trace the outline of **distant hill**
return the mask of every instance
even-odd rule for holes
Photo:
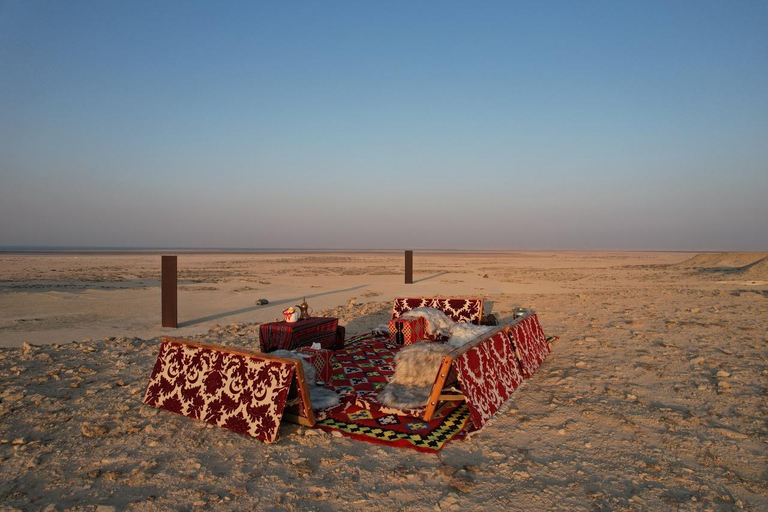
[[[757,261],[748,265],[739,268],[736,272],[741,277],[749,279],[768,279],[768,257],[765,257]]]
[[[678,266],[689,268],[712,269],[720,268],[724,270],[740,270],[745,267],[763,260],[768,257],[768,253],[733,253],[728,252],[724,253],[699,254],[678,264]]]

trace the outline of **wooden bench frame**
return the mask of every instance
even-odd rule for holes
[[[431,391],[425,412],[423,417],[425,421],[430,421],[440,404],[446,400],[461,400],[465,399],[463,394],[451,393],[443,393],[446,384],[452,384],[452,381],[448,381],[451,372],[454,359],[470,350],[489,338],[501,332],[507,332],[516,324],[535,314],[535,311],[529,311],[524,315],[517,318],[507,325],[497,327],[479,336],[473,340],[451,351],[445,356],[437,373],[436,378]],[[513,344],[515,352],[519,364],[520,360],[520,355],[517,347]]]

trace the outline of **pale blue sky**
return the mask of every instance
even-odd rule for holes
[[[639,1],[635,2],[153,2],[0,0],[0,245],[306,248],[717,249],[768,250],[768,2]]]

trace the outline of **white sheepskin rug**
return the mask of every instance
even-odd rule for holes
[[[427,333],[450,338],[444,343],[418,343],[404,347],[395,357],[395,372],[387,385],[378,395],[378,401],[389,407],[400,409],[411,409],[426,405],[432,388],[444,357],[450,351],[476,339],[494,328],[490,326],[482,326],[466,323],[456,323],[440,310],[425,307],[414,309],[403,314],[400,318],[425,318],[427,325]]]
[[[308,360],[309,356],[298,352],[285,350],[277,350],[268,354],[280,357],[288,357],[301,360],[312,404],[312,408],[316,410],[323,410],[338,405],[340,401],[338,394],[329,389],[316,385],[317,377],[316,369]]]
[[[387,385],[378,395],[378,400],[386,406],[398,409],[410,409],[427,405],[430,392],[435,381],[442,362],[445,355],[453,349],[450,345],[439,343],[417,343],[405,347],[399,351],[395,358],[395,372]]]
[[[416,318],[423,317],[426,321],[427,334],[434,336],[436,335],[444,337],[449,337],[451,327],[455,322],[443,312],[435,308],[421,307],[403,313],[400,318]]]
[[[444,338],[449,338],[447,344],[454,348],[456,348],[475,339],[479,336],[489,331],[494,328],[490,326],[480,326],[469,323],[457,323],[438,309],[426,307],[420,307],[402,314],[400,318],[415,318],[422,317],[426,319],[427,334]]]
[[[454,323],[450,329],[450,337],[446,344],[454,348],[457,348],[476,339],[481,336],[494,329],[496,327],[490,326],[484,326],[467,323]]]

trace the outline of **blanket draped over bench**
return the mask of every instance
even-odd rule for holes
[[[319,412],[317,426],[326,430],[336,430],[351,437],[376,443],[410,447],[422,451],[438,451],[449,441],[483,427],[519,386],[527,374],[531,376],[549,351],[549,342],[543,335],[536,315],[530,312],[509,325],[496,328],[472,342],[444,353],[444,344],[423,342],[403,348],[382,337],[361,338],[335,354],[333,387],[342,397],[340,406]],[[412,350],[421,344],[427,353],[432,345],[439,356],[432,361],[440,365],[431,387],[420,386],[418,399],[409,410],[389,407],[381,390],[389,388],[400,350]],[[430,394],[427,406],[416,407],[425,391]],[[450,392],[444,389],[453,385],[459,387],[458,391]],[[526,354],[525,360],[518,356],[518,352]]]

